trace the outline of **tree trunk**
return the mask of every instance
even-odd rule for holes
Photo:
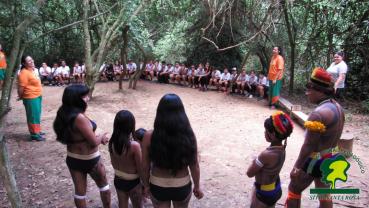
[[[123,29],[123,35],[122,33],[123,39],[123,45],[121,49],[121,62],[123,66],[123,73],[120,74],[119,83],[119,90],[122,90],[122,86],[123,76],[126,74],[124,73],[128,73],[127,68],[127,56],[128,40],[128,36],[129,26],[126,25]]]
[[[4,80],[0,103],[0,167],[1,177],[3,181],[11,206],[15,208],[22,207],[22,203],[21,199],[10,163],[9,159],[5,140],[3,132],[3,128],[5,124],[6,115],[10,110],[10,99],[13,81],[16,76],[14,74],[15,70],[19,64],[19,57],[23,55],[24,47],[20,48],[21,41],[26,30],[35,19],[37,15],[32,15],[32,16],[25,18],[16,28],[13,34],[13,40],[12,47],[8,61],[8,65],[6,71],[6,75]],[[45,4],[45,0],[38,0],[36,3],[36,8],[39,9]]]
[[[145,68],[146,65],[148,61],[148,56],[146,52],[142,46],[135,40],[133,38],[133,40],[135,44],[139,49],[142,52],[143,60],[144,58],[142,67],[137,70],[134,75],[130,80],[129,84],[129,88],[136,89],[137,82]]]
[[[5,125],[5,122],[6,116],[2,116],[0,120],[0,166],[1,180],[3,181],[5,188],[7,192],[8,199],[10,203],[13,208],[18,208],[22,207],[20,194],[17,187],[16,182],[8,156],[8,153],[6,143],[4,136],[3,125]]]
[[[294,86],[294,75],[295,57],[295,46],[296,48],[295,38],[294,36],[295,32],[294,32],[289,18],[288,7],[288,1],[284,1],[286,0],[282,1],[283,7],[283,11],[286,24],[289,41],[290,47],[291,48],[290,55],[290,75],[289,92],[290,96],[293,92]]]
[[[244,67],[245,66],[248,59],[251,53],[250,52],[249,50],[245,55],[243,59],[239,70],[242,71]]]

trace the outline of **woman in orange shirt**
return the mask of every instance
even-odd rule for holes
[[[0,45],[0,90],[2,89],[5,77],[5,71],[7,67],[6,58],[4,52],[3,52],[1,44]]]
[[[45,138],[43,137],[44,133],[41,132],[41,128],[40,121],[41,123],[42,100],[42,87],[40,79],[37,74],[35,66],[34,61],[31,56],[24,56],[21,61],[22,65],[21,70],[18,77],[18,92],[19,100],[23,100],[23,103],[25,107],[29,131],[31,135],[31,140],[40,141],[45,141]]]
[[[269,78],[269,90],[268,94],[269,98],[269,105],[274,109],[279,99],[281,87],[282,87],[282,81],[284,70],[284,59],[282,56],[282,51],[281,47],[274,47],[273,50],[273,54],[269,67],[268,80]]]

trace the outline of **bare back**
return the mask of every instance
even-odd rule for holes
[[[136,153],[135,149],[136,149],[141,146],[136,142],[135,141],[131,141],[130,147],[120,155],[116,152],[113,146],[113,153],[110,153],[111,161],[113,168],[117,170],[125,172],[125,173],[134,174],[138,172],[138,168],[136,164]]]
[[[266,158],[268,162],[264,164],[264,165],[260,171],[255,175],[255,179],[257,183],[262,184],[269,184],[274,182],[277,181],[280,172],[283,166],[285,159],[285,150],[283,146],[270,146],[260,154],[265,158]]]

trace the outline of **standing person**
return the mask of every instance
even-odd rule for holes
[[[287,142],[287,137],[289,137],[293,130],[293,123],[289,116],[280,111],[279,111],[263,121],[265,130],[264,135],[267,142],[271,143],[269,147],[258,155],[248,169],[247,172],[248,177],[255,177],[254,189],[253,191],[251,205],[252,208],[261,208],[273,206],[280,198],[282,194],[281,184],[279,174],[283,166],[285,159],[285,150]],[[284,145],[282,145],[282,140],[285,140]]]
[[[0,89],[1,91],[4,83],[5,77],[5,73],[7,66],[5,53],[3,51],[1,44],[0,45]]]
[[[153,130],[147,131],[142,142],[143,154],[143,179],[145,194],[150,190],[152,202],[155,208],[170,208],[172,201],[174,208],[183,207],[188,207],[191,196],[191,178],[189,174],[190,170],[194,185],[193,192],[195,196],[199,199],[203,198],[203,193],[200,187],[200,170],[198,158],[197,143],[195,135],[192,129],[181,100],[176,94],[166,94],[161,99],[158,106]]]
[[[315,68],[312,73],[310,80],[306,87],[307,89],[306,94],[310,102],[318,105],[310,115],[304,125],[306,129],[305,139],[294,167],[290,174],[291,180],[288,189],[289,190],[286,204],[288,208],[295,207],[300,207],[301,199],[301,194],[314,180],[315,187],[322,188],[330,188],[321,181],[322,174],[320,167],[324,160],[332,158],[337,156],[337,144],[341,136],[345,119],[342,107],[332,98],[334,93],[333,82],[329,73],[322,68]],[[320,207],[332,207],[333,205],[331,200],[326,200],[330,197],[325,195],[321,201],[320,199]]]
[[[134,208],[142,208],[142,186],[140,181],[142,156],[140,144],[132,139],[135,132],[135,119],[132,113],[125,110],[121,110],[116,114],[114,122],[114,128],[112,136],[109,142],[109,151],[112,165],[115,171],[114,184],[117,191],[119,204],[119,208],[128,208],[128,199],[130,199]]]
[[[111,207],[110,194],[110,190],[106,175],[105,168],[101,159],[100,153],[98,148],[100,144],[106,145],[108,142],[108,138],[106,134],[96,135],[95,131],[97,127],[96,123],[88,118],[86,114],[87,104],[89,98],[88,94],[89,90],[87,86],[79,84],[66,87],[63,94],[61,107],[58,110],[53,125],[54,130],[57,136],[56,140],[67,146],[67,152],[66,163],[72,177],[75,189],[74,200],[76,207],[81,208],[87,207],[86,203],[87,175],[88,173],[95,182],[99,188],[101,198],[104,208]]]
[[[284,64],[284,59],[282,55],[283,53],[282,48],[278,46],[279,47],[274,47],[272,53],[272,58],[269,67],[268,77],[269,81],[269,93],[268,91],[269,99],[269,106],[273,109],[275,108],[280,96],[280,91],[282,86],[282,82],[283,74],[285,69]]]
[[[332,77],[334,82],[335,98],[338,99],[343,99],[344,93],[346,75],[348,70],[348,67],[344,60],[344,53],[342,52],[336,52],[334,56],[334,62],[328,67],[327,71]]]
[[[45,141],[45,138],[43,137],[44,133],[41,132],[41,125],[42,99],[42,86],[41,81],[36,72],[34,61],[31,56],[23,56],[21,60],[21,70],[18,77],[18,99],[23,101],[25,107],[27,119],[28,127],[31,136],[31,140],[40,141]]]

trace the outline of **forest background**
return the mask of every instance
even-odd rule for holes
[[[1,0],[0,25],[1,43],[8,55],[14,46],[14,37],[17,27],[26,19],[33,18],[20,40],[25,54],[29,54],[35,59],[37,66],[46,61],[49,65],[64,58],[71,67],[75,61],[83,62],[87,61],[85,48],[89,43],[91,56],[91,70],[99,68],[101,64],[118,60],[125,63],[128,57],[138,63],[145,58],[173,63],[177,61],[192,64],[208,62],[220,69],[224,67],[245,67],[248,71],[267,72],[273,46],[280,46],[284,49],[286,64],[286,73],[284,84],[289,93],[301,92],[312,69],[317,66],[328,67],[333,60],[333,52],[344,51],[349,68],[347,79],[347,97],[362,103],[363,110],[369,110],[369,86],[363,78],[369,76],[369,1],[357,0],[284,0],[280,1],[242,0],[129,0],[122,1],[102,0],[66,0],[43,1],[23,0]],[[86,35],[90,36],[90,42],[86,42]],[[87,29],[83,23],[87,18]]]

